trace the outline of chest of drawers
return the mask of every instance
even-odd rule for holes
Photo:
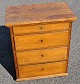
[[[68,74],[68,66],[69,54],[70,42],[72,23],[75,19],[76,21],[76,17],[66,3],[62,2],[56,2],[52,3],[45,4],[41,4],[33,5],[35,4],[29,5],[15,6],[7,7],[6,12],[6,23],[5,25],[10,28],[10,32],[12,44],[13,51],[14,57],[15,67],[16,71],[16,75],[17,81],[25,80],[28,79],[32,79],[48,77],[63,76],[69,75]]]

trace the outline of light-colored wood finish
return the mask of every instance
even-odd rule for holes
[[[16,6],[7,7],[6,12],[6,24],[4,25],[9,26],[23,25],[28,24],[38,23],[51,22],[56,22],[60,21],[58,22],[65,21],[72,21],[76,20],[76,16],[74,15],[72,11],[68,6],[66,3],[62,2],[50,2],[52,3],[44,4],[39,4],[35,5],[35,4],[30,5]]]
[[[18,64],[16,55],[15,48],[15,44],[13,34],[13,28],[10,28],[10,32],[12,45],[13,52],[14,58],[15,67],[16,73],[16,79],[18,79],[19,75],[19,74],[18,71],[19,73],[18,68]]]
[[[25,34],[28,33],[28,34],[31,33],[37,33],[44,32],[55,31],[68,30],[69,30],[69,22],[65,22],[63,23],[59,23],[51,24],[41,25],[29,26],[25,26],[21,27],[21,26],[16,27],[16,25],[13,29],[15,35]]]
[[[67,53],[68,58],[67,62],[68,60],[67,65],[67,71],[68,71],[69,59],[69,57],[70,47],[71,35],[72,26],[72,22],[70,22],[69,27],[70,28],[69,33],[69,43]]]
[[[18,82],[25,80],[29,80],[40,79],[44,78],[57,77],[64,76],[68,76],[68,73],[61,73],[59,74],[49,75],[43,76],[39,76],[26,78],[20,78],[15,80]]]
[[[31,49],[45,48],[52,46],[54,47],[61,46],[67,46],[69,41],[69,31],[65,31],[61,32],[51,33],[39,34],[31,35],[19,36],[15,36],[14,39],[15,39],[16,51],[24,50]]]
[[[30,51],[16,52],[16,53],[18,64],[18,66],[22,65],[31,64],[46,63],[47,62],[53,62],[65,60],[69,60],[67,58],[67,47],[63,47],[61,48],[52,48],[37,50]]]
[[[41,64],[34,65],[20,66],[19,69],[19,77],[22,78],[32,77],[39,76],[51,75],[63,73],[67,73],[67,61],[62,61],[64,62],[57,62],[53,63]]]
[[[13,50],[14,58],[16,73],[16,81],[19,81],[33,79],[49,77],[62,76],[68,75],[68,64],[69,56],[70,44],[71,30],[72,26],[72,22],[77,19],[73,12],[72,11],[65,2],[50,2],[52,3],[44,4],[40,4],[34,5],[36,4],[29,5],[15,6],[7,7],[6,12],[6,21],[5,25],[10,28],[10,33],[12,42],[12,46]]]

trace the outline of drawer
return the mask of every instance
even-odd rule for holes
[[[41,25],[29,26],[17,27],[13,27],[13,30],[15,35],[29,33],[38,33],[42,32],[55,31],[68,30],[69,30],[69,22],[65,22],[63,23],[59,23],[51,24]]]
[[[18,65],[32,64],[43,63],[50,62],[54,62],[58,61],[67,60],[67,47],[63,47],[61,48],[52,48],[39,50],[27,51],[20,52],[16,52],[17,59]]]
[[[67,73],[67,61],[61,61],[63,62],[58,62],[50,63],[42,64],[32,65],[22,66],[18,67],[19,71],[19,78],[24,78],[35,77],[40,76],[53,75],[58,74]]]
[[[37,49],[51,47],[65,46],[67,46],[69,42],[69,31],[65,31],[63,32],[50,33],[40,34],[30,35],[20,36],[16,36],[14,37],[16,49],[16,51],[26,50],[29,49],[27,50],[32,49]]]

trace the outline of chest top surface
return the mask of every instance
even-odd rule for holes
[[[6,8],[6,19],[5,23],[6,21],[5,25],[8,26],[14,26],[24,24],[40,23],[45,22],[50,22],[65,21],[72,21],[76,20],[76,17],[72,11],[69,7],[65,2],[51,2],[53,3],[42,4],[38,4],[34,5],[36,4],[29,5],[15,6],[11,6]]]

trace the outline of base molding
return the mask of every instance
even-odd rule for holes
[[[54,77],[63,76],[67,76],[69,74],[67,73],[63,73],[59,74],[52,75],[40,76],[34,77],[24,78],[16,79],[17,83],[18,82],[26,80],[31,80],[44,78]]]

